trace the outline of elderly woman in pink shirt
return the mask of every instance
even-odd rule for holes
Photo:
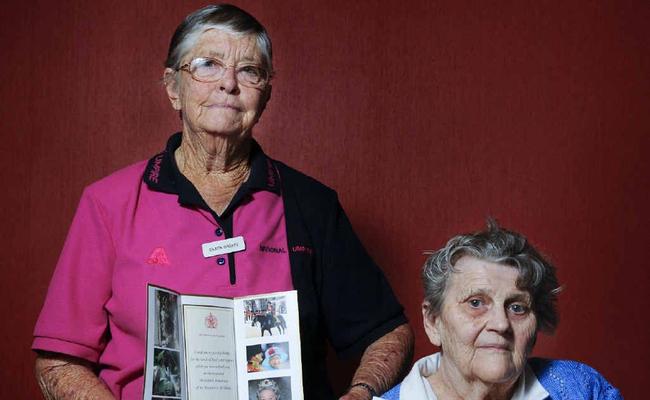
[[[251,135],[271,96],[273,71],[271,42],[265,28],[251,15],[232,5],[216,5],[196,10],[179,25],[171,41],[163,75],[164,86],[172,108],[181,115],[182,131],[172,136],[163,152],[121,170],[85,188],[35,330],[33,348],[39,353],[35,371],[47,399],[129,399],[142,397],[145,344],[146,284],[162,286],[184,293],[230,297],[296,289],[298,293],[305,397],[312,399],[332,398],[333,394],[325,379],[326,339],[340,355],[362,353],[364,359],[344,399],[366,399],[392,385],[412,346],[412,335],[401,308],[381,272],[362,247],[340,205],[335,192],[311,178],[265,155]],[[214,241],[229,240],[228,254],[204,254],[201,249]]]

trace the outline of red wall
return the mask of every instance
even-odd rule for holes
[[[650,357],[647,322],[649,264],[643,252],[649,247],[648,150],[650,83],[650,3],[643,0],[546,2],[534,1],[400,1],[237,1],[266,24],[274,41],[277,73],[272,99],[255,133],[267,152],[336,188],[362,240],[384,269],[411,318],[417,334],[416,357],[433,352],[422,331],[419,313],[421,291],[418,276],[424,250],[439,248],[452,234],[480,229],[486,216],[496,216],[504,226],[523,232],[556,262],[565,289],[560,299],[561,323],[556,336],[539,340],[536,354],[583,360],[599,369],[630,398],[644,398],[643,380]],[[204,2],[135,0],[127,2],[39,1],[3,5],[0,40],[2,49],[0,178],[7,188],[2,197],[2,245],[0,295],[3,319],[0,325],[0,398],[37,398],[32,372],[31,332],[82,187],[121,167],[156,153],[179,124],[159,85],[168,39],[181,18]],[[348,379],[339,372],[337,382]]]

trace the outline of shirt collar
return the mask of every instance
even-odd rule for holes
[[[422,358],[415,363],[411,371],[404,380],[400,387],[400,398],[409,399],[423,399],[436,400],[436,397],[431,388],[428,382],[427,377],[439,369],[441,353],[435,353],[435,354]],[[549,394],[543,387],[528,364],[526,364],[524,372],[518,381],[512,399],[517,400],[525,399],[530,400],[541,400],[549,398]]]
[[[530,365],[526,364],[524,372],[520,378],[511,400],[541,400],[549,398],[549,393],[544,388],[539,381],[533,371]]]
[[[175,161],[174,152],[181,145],[183,135],[179,132],[170,137],[164,151],[151,158],[148,163],[143,176],[143,180],[150,189],[161,192],[177,194],[179,198],[179,203],[207,208],[207,206],[192,183],[181,173]],[[231,202],[233,207],[246,195],[255,191],[265,190],[279,195],[281,193],[279,175],[277,169],[270,158],[266,156],[257,142],[252,140],[250,159],[250,172],[249,177],[242,185]]]

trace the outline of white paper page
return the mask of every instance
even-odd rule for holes
[[[237,362],[239,393],[239,400],[257,400],[259,391],[261,397],[275,391],[284,400],[302,400],[303,398],[299,319],[296,291],[287,291],[235,298],[235,327],[237,338]]]
[[[232,300],[197,296],[183,296],[183,314],[185,333],[185,351],[187,363],[188,400],[237,399],[237,380],[235,364],[235,333],[234,335]]]

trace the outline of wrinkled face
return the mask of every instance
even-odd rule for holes
[[[277,398],[274,392],[270,389],[265,389],[258,393],[258,399],[261,400],[276,400]]]
[[[258,120],[270,95],[270,86],[255,88],[245,86],[238,82],[234,68],[228,68],[223,77],[217,82],[201,82],[192,78],[191,74],[185,71],[177,71],[167,68],[165,72],[165,79],[168,96],[174,109],[182,111],[184,131],[225,135],[249,135],[252,128]],[[244,64],[255,64],[262,65],[262,57],[255,40],[253,36],[236,36],[217,29],[208,29],[200,35],[195,45],[181,60],[181,65],[188,63],[195,57],[207,57],[216,58],[226,65],[233,66]]]
[[[441,363],[467,380],[478,380],[488,383],[513,383],[523,371],[528,354],[533,344],[536,331],[536,317],[532,311],[532,300],[530,294],[517,288],[516,283],[518,272],[516,268],[484,261],[465,255],[459,259],[455,265],[457,272],[451,274],[446,290],[441,312],[439,316],[427,317],[426,311],[427,305],[423,305],[425,329],[432,343],[442,348],[442,356]]]

